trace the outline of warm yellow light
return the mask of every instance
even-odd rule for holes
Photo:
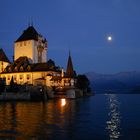
[[[66,99],[61,99],[61,105],[62,107],[66,105]]]

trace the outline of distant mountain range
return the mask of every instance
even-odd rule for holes
[[[127,93],[140,93],[140,72],[134,71],[130,72],[122,72],[114,74],[100,74],[93,72],[89,72],[84,74],[88,77],[88,80],[89,78],[91,84],[91,88],[95,91],[99,93],[111,92],[114,93],[112,92]]]

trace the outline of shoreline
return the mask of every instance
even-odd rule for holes
[[[63,99],[61,98],[70,99],[74,99],[86,97],[92,96],[95,95],[91,92],[84,93],[84,92],[78,89],[69,89],[71,90],[67,90],[67,91],[60,94],[56,92],[56,93],[53,92],[49,93],[43,92],[45,93],[41,93],[37,92],[39,93],[27,92],[4,92],[0,93],[0,101],[4,102],[21,101],[19,102],[26,101],[24,102],[28,101],[26,102],[42,101],[46,102],[46,101],[54,99]]]

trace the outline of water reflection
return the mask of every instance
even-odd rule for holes
[[[69,135],[69,131],[70,127],[67,126],[72,126],[75,116],[76,110],[75,110],[78,106],[79,105],[75,106],[75,102],[73,101],[68,100],[66,105],[66,100],[64,99],[62,100],[56,100],[49,101],[46,103],[41,103],[43,102],[37,103],[10,103],[6,103],[0,104],[0,139],[4,137],[9,138],[22,139],[20,140],[28,139],[56,139],[60,137],[65,139],[65,135]],[[55,138],[54,138],[54,134],[55,134]]]
[[[119,107],[120,109],[120,104],[118,100],[117,95],[113,94],[108,94],[107,97],[108,95],[109,107],[109,111],[110,111],[108,115],[109,116],[109,120],[106,122],[107,126],[106,129],[108,130],[109,134],[110,140],[115,140],[120,138],[120,131],[121,127],[120,129],[121,117],[120,113],[119,109],[120,111]]]
[[[66,99],[61,99],[61,105],[62,107],[66,105]]]

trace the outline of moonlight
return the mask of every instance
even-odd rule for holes
[[[108,36],[107,39],[108,41],[112,41],[112,36]]]

